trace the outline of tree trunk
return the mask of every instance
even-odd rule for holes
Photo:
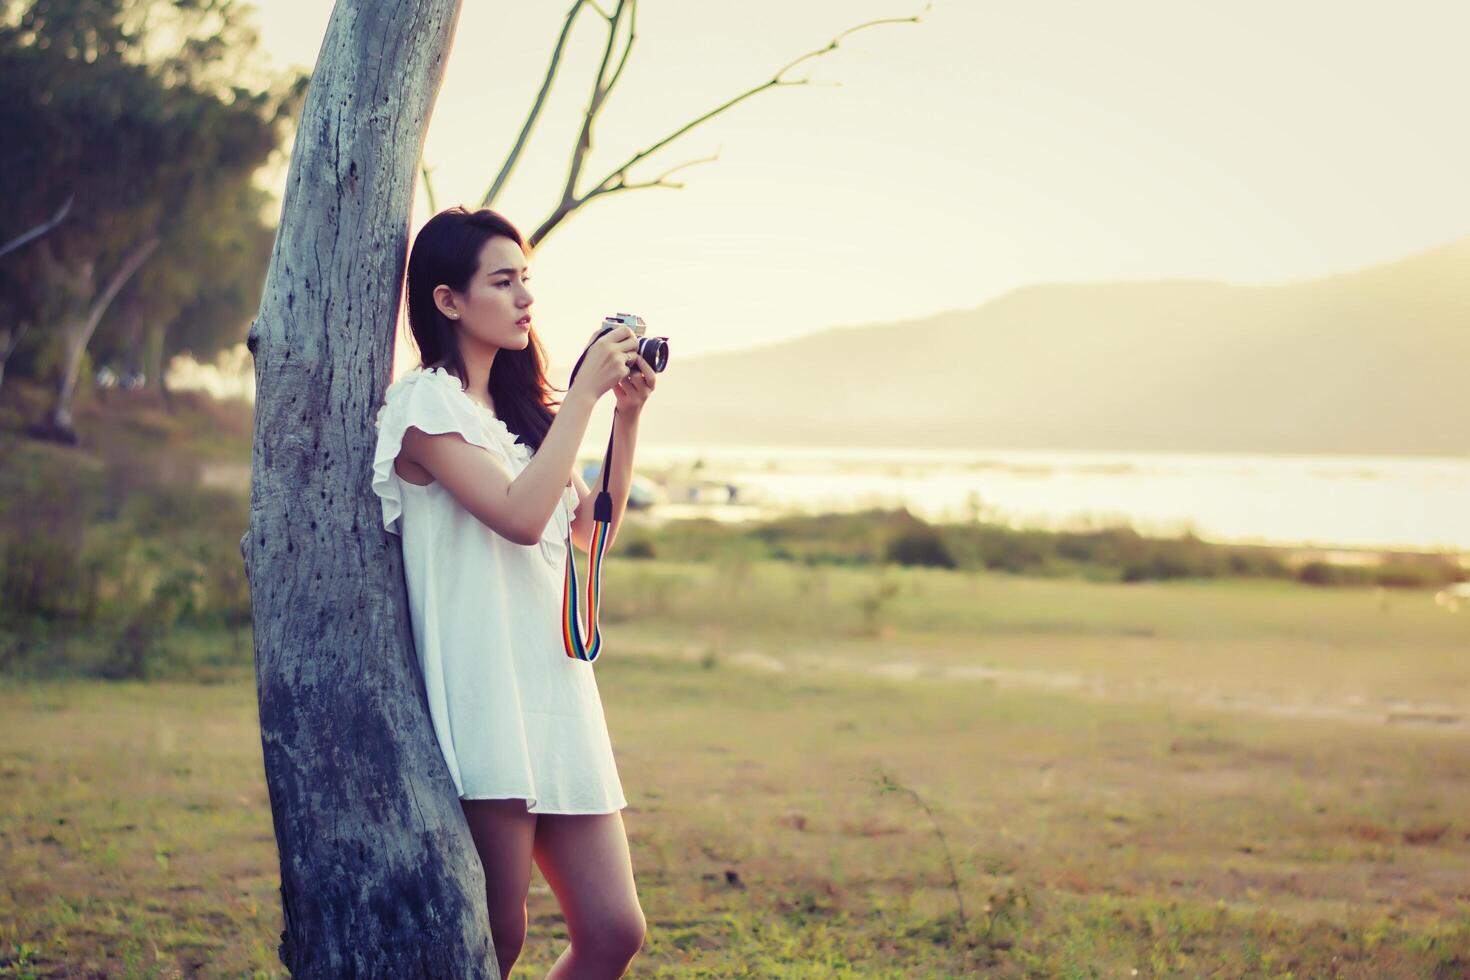
[[[165,376],[167,368],[166,357],[168,324],[154,324],[144,329],[138,368],[143,371],[146,379],[146,389],[157,390],[165,411],[172,413],[174,406]]]
[[[151,330],[145,331],[145,319],[142,304],[135,299],[124,308],[116,311],[114,319],[121,322],[123,360],[126,371],[142,371],[145,362],[147,335]]]
[[[3,385],[5,369],[9,358],[19,346],[19,342],[30,326],[29,322],[22,321],[13,329],[0,330],[0,385]]]
[[[337,0],[296,135],[282,214],[259,313],[249,334],[257,387],[249,529],[240,544],[250,585],[264,766],[280,860],[284,919],[280,958],[295,977],[499,977],[489,932],[484,877],[427,712],[426,696],[413,654],[399,541],[382,529],[380,503],[369,489],[375,414],[392,372],[392,341],[406,256],[409,211],[427,120],[438,90],[459,7],[458,0]]]
[[[62,331],[63,352],[60,378],[49,422],[50,429],[58,440],[75,442],[72,420],[72,403],[75,395],[82,358],[99,323],[118,293],[159,245],[160,241],[156,236],[137,243],[123,259],[104,288],[94,298],[84,317],[67,322]]]

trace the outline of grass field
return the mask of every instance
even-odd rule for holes
[[[1115,585],[917,570],[806,569],[783,564],[680,565],[611,560],[607,652],[596,667],[630,807],[624,813],[650,932],[632,975],[645,976],[1462,977],[1470,966],[1470,618],[1436,608],[1429,594],[1315,589],[1288,582],[1230,581]],[[283,975],[273,950],[280,928],[277,869],[249,668],[241,664],[212,683],[5,682],[0,692],[0,971],[9,976]],[[566,939],[558,911],[538,872],[532,886],[530,936],[516,975],[542,974]],[[211,638],[190,634],[173,643],[208,646]]]

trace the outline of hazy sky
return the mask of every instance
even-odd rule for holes
[[[1470,3],[1150,0],[993,2],[937,0],[920,24],[872,27],[786,77],[833,83],[766,91],[692,132],[631,173],[638,180],[719,150],[720,160],[681,170],[684,190],[638,190],[598,199],[549,236],[532,264],[538,330],[563,373],[605,312],[636,311],[671,342],[672,358],[766,343],[830,326],[880,322],[975,305],[1014,287],[1037,282],[1185,276],[1264,282],[1322,275],[1399,257],[1470,232],[1470,129],[1463,124],[1470,79]],[[644,0],[631,60],[596,129],[584,189],[636,151],[858,22],[919,12],[923,1]],[[466,2],[425,148],[439,203],[477,205],[512,143],[542,78],[568,2]],[[560,189],[605,36],[605,23],[590,9],[579,20],[548,108],[499,208],[528,233],[546,216]],[[256,0],[264,44],[277,65],[313,63],[332,4],[329,0]],[[421,193],[414,228],[429,216]]]

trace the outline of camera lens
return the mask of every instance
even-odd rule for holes
[[[657,337],[646,337],[639,340],[638,353],[657,372],[661,372],[665,369],[668,359],[668,349],[667,338]]]

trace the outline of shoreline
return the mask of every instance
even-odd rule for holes
[[[1433,549],[1411,546],[1369,546],[1349,544],[1325,544],[1314,542],[1282,542],[1253,539],[1236,540],[1195,534],[1200,541],[1216,547],[1260,549],[1288,556],[1288,564],[1305,564],[1314,560],[1345,566],[1371,566],[1394,557],[1430,558],[1439,557],[1451,560],[1465,568],[1470,568],[1470,550]],[[654,527],[680,520],[709,519],[732,525],[757,523],[789,517],[809,518],[838,513],[860,513],[871,508],[804,510],[799,508],[733,504],[661,504],[649,509],[629,509],[628,514],[645,526]],[[1087,533],[1087,529],[1062,529],[1009,524],[995,521],[982,521],[979,523],[1019,531],[1033,531],[1046,534]],[[1163,540],[1179,539],[1183,534],[1158,534],[1145,532],[1124,521],[1110,527],[1127,527],[1145,538]],[[935,527],[953,526],[965,522],[929,521]]]

